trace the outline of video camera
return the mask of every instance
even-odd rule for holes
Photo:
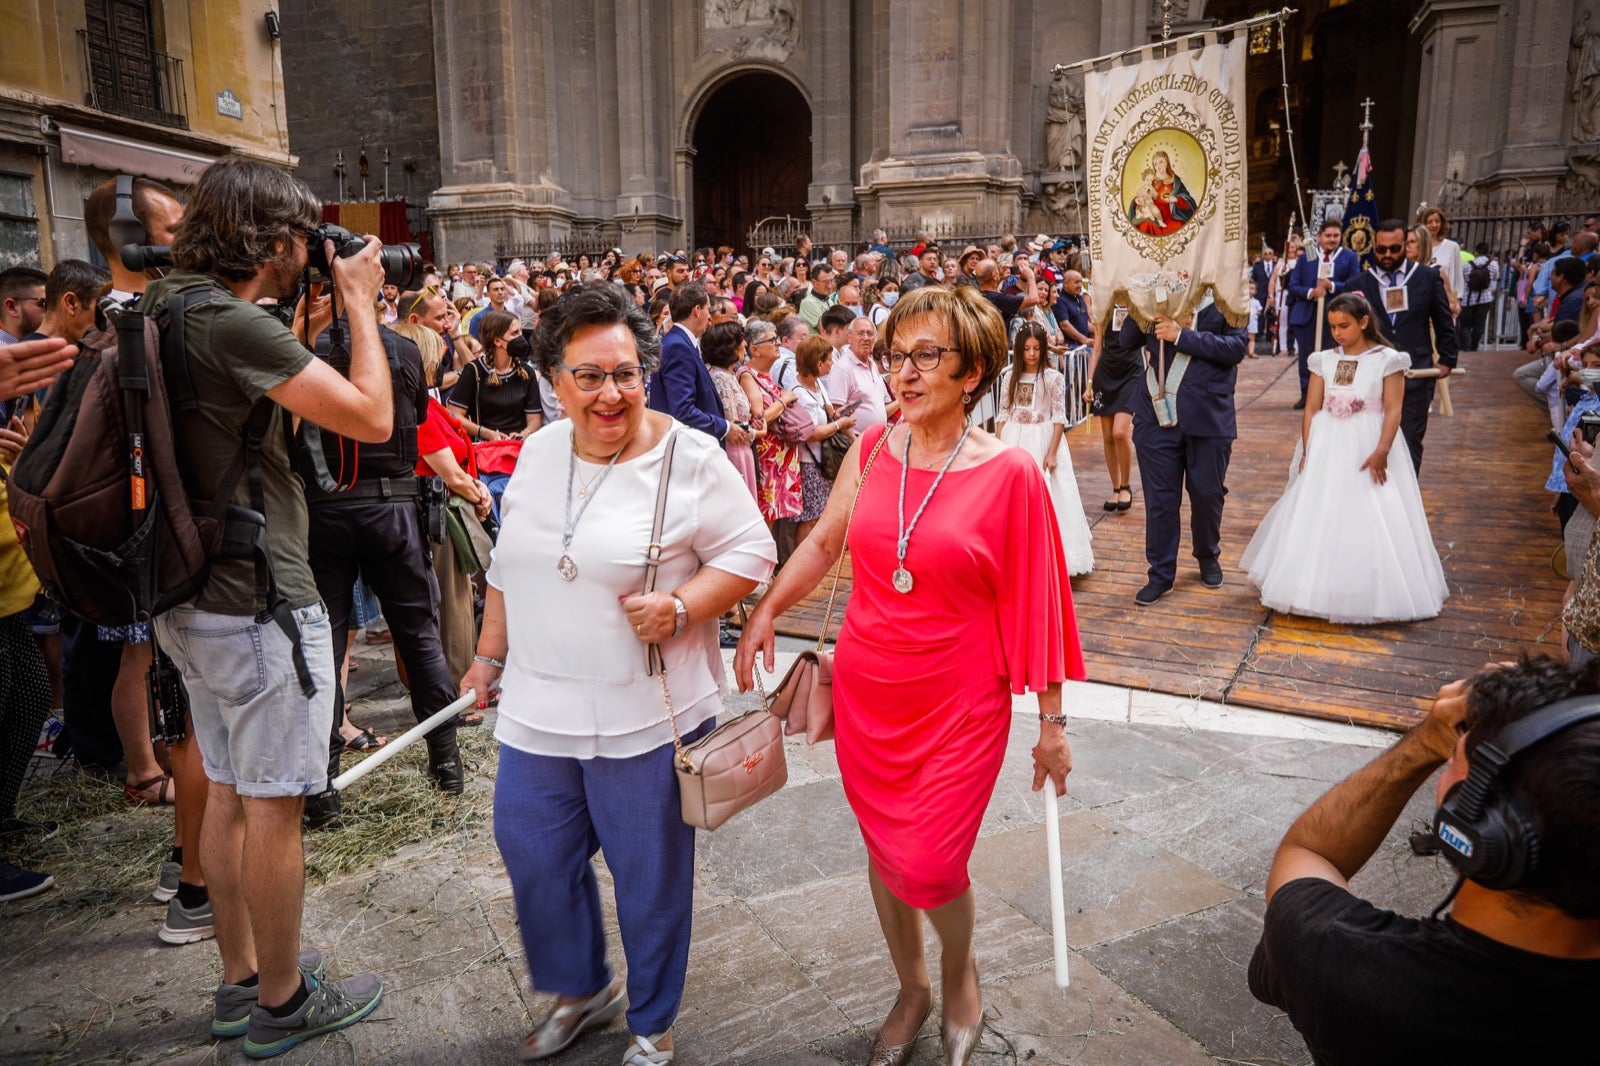
[[[326,256],[325,241],[333,242],[335,257],[352,257],[366,246],[363,238],[335,224],[323,223],[314,230],[308,240],[308,269],[326,278],[331,278],[331,264]],[[380,251],[385,283],[395,285],[403,291],[417,288],[423,274],[423,261],[419,246],[414,243],[383,245]],[[133,271],[169,268],[173,266],[169,247],[162,245],[126,244],[119,251],[124,266]]]

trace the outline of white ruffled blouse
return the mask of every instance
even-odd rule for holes
[[[618,598],[643,590],[645,560],[665,450],[665,438],[646,454],[617,464],[601,484],[602,465],[579,460],[574,486],[573,513],[584,502],[575,494],[587,483],[592,497],[575,530],[569,553],[579,572],[571,583],[558,573],[573,430],[570,422],[560,422],[533,435],[524,446],[502,501],[502,526],[486,580],[504,594],[508,641],[495,739],[527,753],[561,757],[631,757],[649,752],[673,740],[658,680],[647,673],[646,648],[627,621]],[[677,424],[678,437],[663,527],[663,552],[655,588],[672,593],[705,565],[758,582],[770,580],[777,552],[747,486],[718,443],[705,434]],[[662,645],[678,730],[687,732],[720,712],[723,668],[714,619],[691,627]]]

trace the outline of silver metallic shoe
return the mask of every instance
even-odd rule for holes
[[[979,1041],[984,1025],[981,1017],[975,1025],[959,1027],[942,1026],[942,1036],[946,1066],[966,1066]]]
[[[873,1040],[867,1066],[907,1066],[911,1059],[922,1027],[931,1011],[932,1007],[930,1002],[929,1011],[925,1013],[911,1039],[904,1043],[891,1045],[884,1042],[881,1032]],[[897,997],[896,1006],[900,1003]]]
[[[565,1049],[587,1030],[604,1026],[622,1014],[627,1005],[626,994],[621,982],[614,980],[588,1000],[553,1008],[522,1043],[518,1056],[525,1062],[549,1057]]]
[[[970,1026],[951,1026],[947,1021],[940,1026],[946,1066],[965,1066],[976,1048],[984,1027],[984,1011],[980,1005],[980,1018]],[[972,961],[973,981],[978,982],[979,978],[976,961]]]

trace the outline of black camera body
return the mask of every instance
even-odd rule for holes
[[[323,223],[312,232],[307,243],[309,269],[329,278],[333,276],[325,242],[332,242],[334,257],[347,258],[359,254],[366,246],[365,239],[336,224]],[[419,245],[412,243],[384,245],[379,253],[384,272],[384,283],[397,286],[402,292],[414,289],[419,285],[423,274],[423,262]]]
[[[313,271],[327,278],[332,278],[331,266],[326,253],[326,240],[334,243],[334,257],[349,257],[359,254],[367,244],[363,238],[340,226],[324,222],[312,232],[307,242],[308,264]],[[384,245],[380,251],[380,261],[384,269],[384,281],[406,291],[417,288],[424,273],[424,265],[419,245],[412,243]],[[129,243],[118,250],[123,264],[132,271],[171,268],[173,264],[169,246]]]
[[[1584,413],[1579,417],[1578,428],[1587,444],[1594,445],[1600,437],[1600,414],[1590,413]]]
[[[122,246],[119,250],[119,255],[125,267],[132,271],[139,272],[154,269],[170,269],[173,265],[169,246],[131,243]]]

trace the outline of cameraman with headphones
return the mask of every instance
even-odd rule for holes
[[[1295,822],[1279,846],[1267,880],[1265,930],[1249,967],[1249,987],[1256,998],[1284,1010],[1319,1064],[1551,1062],[1584,1055],[1575,1049],[1591,1045],[1589,1012],[1600,995],[1600,664],[1578,669],[1541,657],[1488,668],[1473,678],[1444,686],[1426,718],[1381,756],[1327,793]],[[1431,833],[1412,837],[1418,854],[1442,853],[1458,872],[1457,886],[1428,919],[1411,919],[1377,908],[1351,893],[1347,882],[1371,859],[1412,796],[1442,764]],[[1449,917],[1437,917],[1454,900]]]

